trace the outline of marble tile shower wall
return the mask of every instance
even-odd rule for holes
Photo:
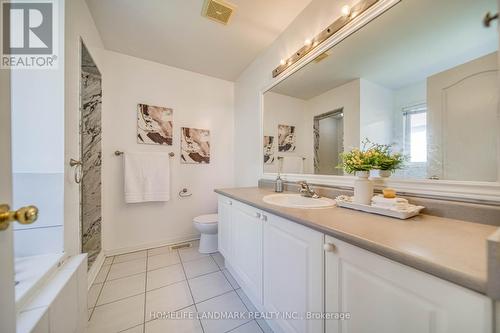
[[[88,267],[90,268],[101,250],[101,225],[102,221],[101,206],[101,157],[102,153],[101,146],[101,119],[102,97],[102,78],[97,68],[85,47],[82,47],[81,100],[81,148],[82,170],[83,177],[81,183],[81,221],[82,243],[82,252],[88,254]]]

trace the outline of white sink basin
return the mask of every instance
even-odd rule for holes
[[[293,208],[300,208],[304,209],[315,208],[327,208],[335,206],[335,201],[331,199],[323,197],[319,198],[312,198],[304,197],[299,194],[271,194],[263,197],[263,201],[269,204],[286,207]]]

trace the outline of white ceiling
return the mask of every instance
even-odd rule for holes
[[[498,50],[497,22],[489,29],[482,27],[482,18],[487,11],[497,12],[496,0],[404,0],[384,14],[328,51],[329,57],[318,63],[310,63],[275,87],[272,91],[306,100],[358,78],[363,78],[391,89],[397,89],[424,80],[429,76]]]
[[[275,40],[278,36],[312,0],[231,0],[230,2],[237,6],[229,25],[225,26],[201,16],[204,0],[86,0],[104,43],[106,49],[227,80],[234,81],[245,68],[268,46]]]

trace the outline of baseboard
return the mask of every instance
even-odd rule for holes
[[[88,270],[87,274],[88,282],[88,289],[90,289],[102,266],[104,262],[105,258],[104,251],[101,250],[101,251],[96,258],[96,259],[92,265],[92,267]]]
[[[168,246],[180,243],[197,240],[201,237],[198,233],[186,236],[157,242],[147,243],[142,244],[134,246],[105,250],[105,257],[123,254],[131,252],[139,251],[157,247]]]

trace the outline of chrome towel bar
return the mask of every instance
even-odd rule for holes
[[[124,152],[122,151],[116,150],[114,153],[115,156],[120,156],[124,154]],[[169,155],[170,157],[174,157],[176,155],[172,152],[170,152]]]

